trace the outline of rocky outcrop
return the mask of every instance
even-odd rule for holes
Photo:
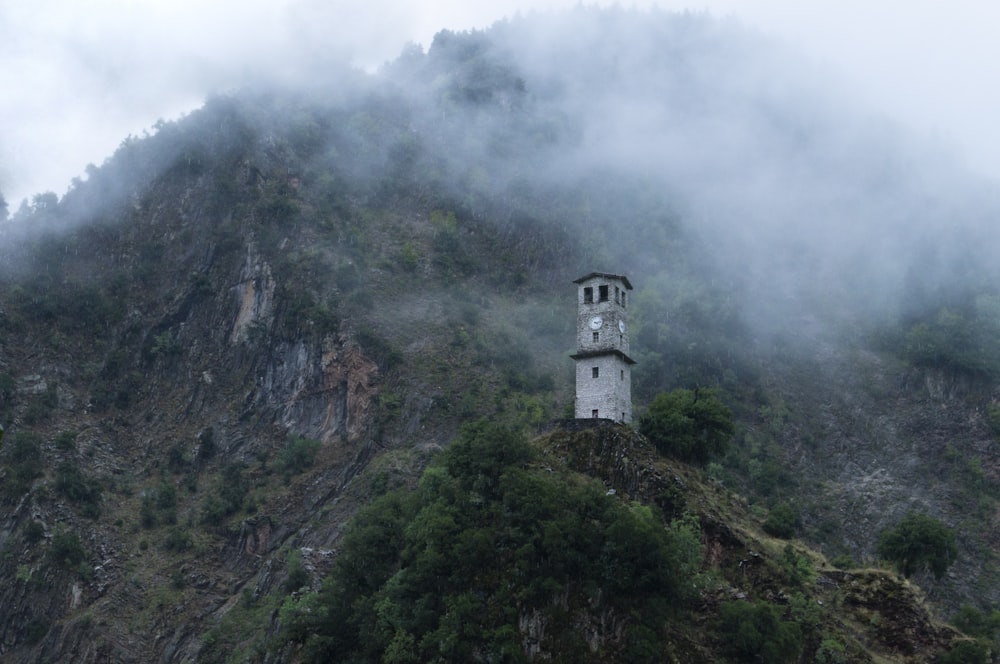
[[[668,476],[653,463],[657,453],[649,441],[629,427],[606,420],[570,420],[568,425],[560,424],[560,428],[546,436],[546,448],[561,458],[574,470],[602,479],[608,487],[608,491],[623,498],[656,504],[670,517],[680,516],[683,511],[685,483],[678,475]]]
[[[961,636],[956,630],[935,622],[930,614],[918,589],[902,578],[879,570],[856,570],[847,572],[829,571],[824,575],[835,582],[842,594],[842,603],[845,610],[854,615],[859,624],[869,625],[871,629],[866,632],[866,645],[875,650],[906,659],[918,657],[930,652],[946,650],[950,643]]]
[[[263,409],[274,412],[276,421],[284,430],[328,443],[340,440],[349,443],[360,441],[369,433],[374,415],[374,404],[379,391],[379,368],[360,347],[344,336],[325,338],[320,345],[304,340],[280,345],[271,352],[258,383],[245,401],[248,409]]]
[[[238,306],[237,312],[230,335],[231,344],[246,340],[250,328],[254,325],[269,326],[273,317],[275,288],[276,284],[272,274],[270,265],[259,255],[253,243],[249,243],[246,258],[240,272],[239,280],[233,288]]]
[[[710,621],[724,602],[761,599],[779,606],[790,606],[792,595],[801,593],[823,613],[830,634],[836,634],[848,645],[851,661],[929,661],[966,637],[935,618],[921,590],[911,582],[883,569],[837,570],[796,542],[776,542],[764,533],[742,499],[687,466],[659,456],[646,439],[628,427],[616,423],[572,421],[538,439],[548,459],[557,459],[571,469],[598,478],[608,487],[608,494],[632,501],[658,504],[668,519],[685,513],[697,515],[702,529],[703,567],[715,574],[719,585],[702,593],[700,609]],[[593,651],[618,641],[622,616],[596,613],[584,616],[590,623],[588,643]],[[520,626],[526,652],[538,654],[538,645],[548,626],[538,614],[521,615]],[[687,633],[673,635],[677,651],[685,653],[683,661],[717,661],[713,655]],[[816,576],[805,583],[790,580],[786,566],[789,556],[808,556]]]

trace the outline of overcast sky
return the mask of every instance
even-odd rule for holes
[[[37,0],[33,3],[0,0],[0,82],[4,102],[0,107],[0,188],[12,209],[31,194],[47,190],[63,194],[88,163],[101,164],[128,134],[139,135],[159,119],[172,119],[199,106],[210,92],[232,89],[251,76],[293,79],[304,63],[348,61],[371,70],[395,56],[408,41],[427,46],[438,29],[484,28],[507,15],[577,5],[577,0],[496,0],[480,3],[461,0],[219,0]],[[642,0],[619,5],[708,12],[718,17],[734,17],[747,26],[780,39],[841,74],[873,110],[908,125],[913,130],[961,153],[972,167],[1000,182],[1000,38],[1000,4],[981,0],[747,0]]]

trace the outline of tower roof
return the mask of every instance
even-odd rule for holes
[[[596,277],[601,277],[621,281],[627,289],[632,290],[633,288],[627,277],[623,275],[601,272],[592,272],[573,281],[573,283],[578,284]]]

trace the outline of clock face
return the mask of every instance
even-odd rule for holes
[[[603,324],[603,319],[599,316],[595,316],[591,318],[589,324],[591,329],[596,330],[600,329]]]
[[[621,333],[624,333],[625,329],[625,325],[623,321],[619,321],[618,324],[619,329]]]

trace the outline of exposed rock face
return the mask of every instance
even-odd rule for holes
[[[249,327],[255,324],[267,327],[271,323],[273,315],[275,283],[270,266],[258,253],[252,243],[247,248],[247,256],[240,272],[239,282],[233,287],[238,304],[238,309],[230,336],[231,343],[236,343],[246,339]]]
[[[342,335],[336,339],[328,338],[321,344],[311,344],[303,341],[281,345],[272,352],[261,377],[246,401],[247,408],[264,408],[276,412],[278,423],[287,430],[328,443],[340,439],[350,443],[358,442],[368,433],[372,422],[373,404],[378,392],[379,366]]]

